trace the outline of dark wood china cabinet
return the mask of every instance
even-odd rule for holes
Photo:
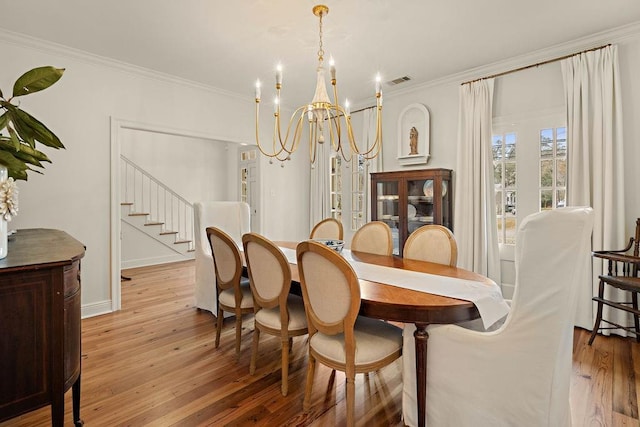
[[[439,224],[445,226],[453,231],[452,203],[453,198],[452,185],[452,170],[446,169],[425,169],[421,170],[396,171],[372,173],[371,178],[372,204],[371,219],[385,222],[392,228],[394,255],[401,255],[404,243],[409,235],[419,227],[429,224]]]

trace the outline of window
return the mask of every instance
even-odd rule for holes
[[[352,217],[351,228],[354,231],[359,229],[364,224],[366,216],[366,187],[367,165],[363,155],[357,155],[352,158],[352,164],[353,164],[351,176],[352,201],[351,210]]]
[[[567,161],[566,160],[567,150],[566,127],[544,129],[540,131],[540,188],[539,192],[540,202],[540,210],[552,209],[554,207],[564,207],[566,204]]]
[[[516,221],[516,214],[517,210],[516,205],[516,182],[517,178],[516,171],[516,133],[511,132],[492,136],[492,143],[494,175],[498,237],[499,243],[508,244],[515,244]]]
[[[342,217],[342,159],[339,154],[331,156],[330,161],[330,201],[331,217],[341,221]]]
[[[567,140],[564,113],[551,113],[543,116],[525,118],[517,120],[495,118],[494,123],[492,145],[498,239],[501,246],[501,251],[507,258],[511,258],[512,248],[506,252],[502,250],[515,244],[517,227],[526,216],[542,210],[565,206],[566,202],[567,162]]]

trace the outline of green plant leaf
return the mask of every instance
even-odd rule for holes
[[[33,70],[28,71],[18,78],[13,87],[13,97],[21,96],[40,91],[49,87],[58,81],[62,76],[65,70],[49,66],[45,66],[32,69]]]
[[[8,116],[6,113],[1,116],[0,117],[0,131],[6,127],[8,123]],[[0,96],[1,98],[1,93]]]
[[[15,149],[15,150],[19,150],[20,148],[21,143],[16,132],[13,128],[9,126],[8,129],[9,135],[10,133],[10,138],[12,142]]]
[[[15,116],[20,122],[32,130],[34,139],[47,146],[52,147],[57,149],[61,148],[65,148],[64,146],[57,136],[52,132],[42,123],[34,117],[22,110],[14,106],[15,110]]]
[[[39,160],[32,156],[22,151],[18,151],[18,152],[14,154],[14,158],[15,157],[27,163],[41,168],[45,168]]]
[[[27,180],[27,170],[29,169],[25,162],[17,158],[13,155],[6,151],[0,150],[0,163],[7,167],[9,176],[15,179]]]
[[[41,162],[46,162],[51,163],[51,161],[46,154],[38,150],[31,148],[27,143],[21,143],[17,149],[16,148],[10,138],[6,137],[0,137],[0,150],[4,150],[9,152],[15,155],[20,152],[22,152],[36,159]]]

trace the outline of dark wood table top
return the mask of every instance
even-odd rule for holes
[[[455,323],[479,318],[479,313],[476,307],[472,302],[398,287],[386,284],[360,279],[361,293],[361,314],[370,317],[408,323],[434,323],[438,324]],[[491,280],[479,274],[459,268],[438,264],[420,261],[404,259],[396,256],[384,256],[352,251],[353,258],[358,261],[373,264],[401,269],[457,278],[491,284]],[[278,246],[295,250],[297,242],[275,242]],[[299,282],[299,276],[297,265],[291,263],[292,280]]]

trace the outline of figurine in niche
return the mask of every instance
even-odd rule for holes
[[[418,154],[417,146],[418,142],[418,132],[415,126],[410,129],[409,135],[410,143],[409,141],[410,147],[410,151],[409,155],[414,155]]]

